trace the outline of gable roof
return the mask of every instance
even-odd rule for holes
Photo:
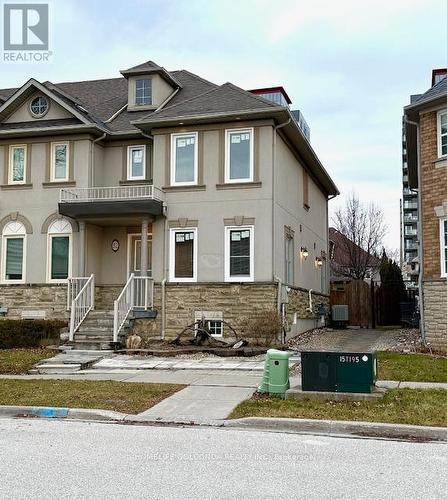
[[[158,74],[165,80],[175,88],[181,87],[181,84],[177,81],[173,75],[164,68],[150,60],[143,63],[133,67],[126,70],[122,70],[120,73],[126,78],[130,76],[149,75],[154,74]]]

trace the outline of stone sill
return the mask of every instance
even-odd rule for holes
[[[33,185],[34,184],[28,183],[24,183],[26,184],[5,184],[0,186],[2,190],[15,190],[28,189],[32,189]]]
[[[125,186],[140,185],[150,185],[152,184],[152,180],[144,179],[146,180],[123,180],[119,181],[119,185]]]
[[[29,289],[33,288],[54,287],[66,287],[68,283],[0,283],[0,288],[6,287],[11,288],[29,288]]]
[[[443,158],[439,158],[433,162],[435,168],[440,168],[447,167],[447,157],[441,157]]]
[[[188,192],[201,191],[205,191],[206,189],[206,185],[187,185],[183,186],[165,186],[161,189],[167,193],[172,192]]]
[[[63,181],[59,182],[53,181],[55,182],[44,182],[42,183],[42,187],[46,189],[49,188],[56,188],[71,187],[75,187],[76,185],[76,181]]]
[[[216,184],[216,189],[219,190],[243,189],[257,188],[261,188],[262,186],[262,182],[258,181],[260,182],[251,182],[229,183],[224,183]]]

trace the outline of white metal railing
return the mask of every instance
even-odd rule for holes
[[[114,322],[113,341],[117,343],[119,333],[123,327],[131,311],[137,309],[148,309],[153,307],[154,283],[153,279],[149,277],[136,276],[132,273],[129,278],[119,296],[114,302]]]
[[[95,283],[94,274],[92,273],[73,300],[71,307],[69,341],[73,341],[75,333],[88,314],[94,307]]]
[[[88,280],[90,277],[73,277],[68,279],[67,296],[67,310],[71,310],[72,303],[75,298]]]
[[[64,188],[60,190],[60,203],[66,203],[107,201],[145,199],[151,199],[160,201],[164,201],[164,194],[162,190],[152,185],[132,185],[130,186],[96,187],[82,188]]]

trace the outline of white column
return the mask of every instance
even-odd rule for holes
[[[79,224],[79,276],[84,277],[85,275],[85,226],[86,226],[84,221],[80,221]]]
[[[140,266],[141,272],[141,276],[147,276],[148,266],[148,241],[147,237],[149,220],[146,218],[142,220],[141,233],[141,262]]]

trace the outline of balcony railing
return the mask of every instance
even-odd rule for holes
[[[418,207],[417,202],[404,202],[404,209],[417,209]]]
[[[162,190],[152,185],[133,185],[131,186],[97,187],[83,188],[63,188],[60,192],[60,202],[64,203],[112,201],[135,200],[156,200],[162,202],[164,201],[164,194]]]

